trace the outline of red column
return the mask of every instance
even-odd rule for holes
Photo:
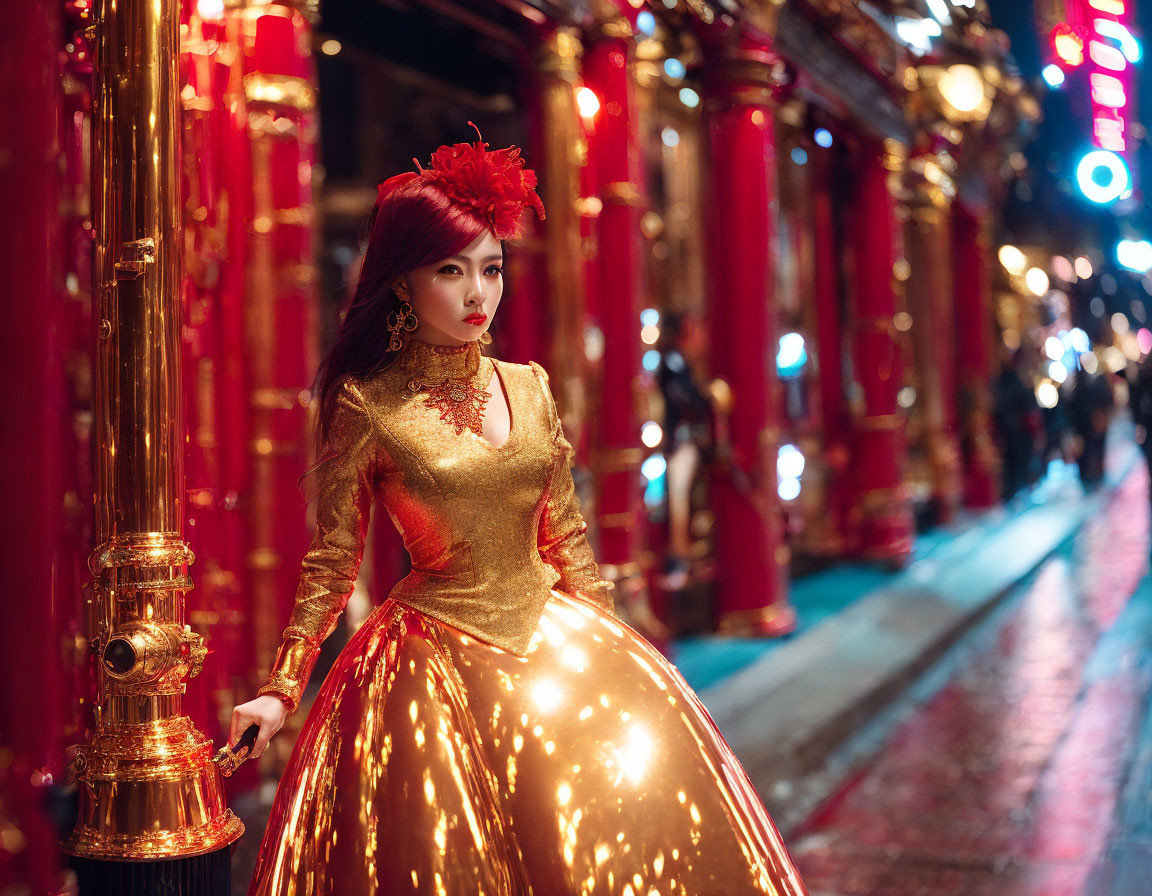
[[[590,138],[589,156],[602,209],[595,221],[598,249],[599,311],[604,337],[598,429],[600,439],[598,524],[600,562],[610,567],[606,573],[618,580],[637,575],[637,522],[641,498],[638,468],[642,457],[636,409],[637,379],[640,371],[639,306],[641,291],[641,232],[638,224],[641,204],[629,54],[633,42],[631,28],[622,16],[602,23],[585,47],[583,80],[599,97],[601,107]]]
[[[316,135],[315,78],[311,56],[311,24],[295,3],[273,3],[248,12],[244,21],[248,70],[243,79],[251,154],[250,211],[245,312],[246,363],[250,427],[250,479],[246,510],[251,542],[247,560],[256,662],[250,668],[256,682],[266,677],[295,595],[300,560],[309,542],[298,478],[308,464],[312,446],[305,399],[318,363],[316,281],[313,253],[312,163]]]
[[[7,209],[0,222],[0,253],[6,280],[5,323],[0,336],[0,373],[6,386],[7,427],[1,456],[8,520],[2,540],[7,601],[0,643],[4,685],[0,692],[0,727],[7,756],[0,766],[0,812],[6,830],[0,846],[0,891],[45,894],[61,887],[55,829],[47,814],[48,788],[62,776],[61,748],[62,710],[59,642],[56,615],[73,604],[73,595],[61,594],[58,570],[63,505],[64,389],[60,338],[63,319],[62,284],[56,277],[60,262],[58,217],[60,96],[61,4],[52,0],[26,0],[7,9],[5,58],[0,65],[0,144],[6,157],[0,165],[0,191]]]
[[[913,522],[903,480],[905,457],[904,417],[897,400],[902,383],[902,357],[894,318],[899,309],[893,267],[896,257],[897,222],[893,195],[889,188],[889,177],[900,177],[900,158],[877,144],[867,144],[859,150],[850,232],[855,271],[852,351],[855,380],[859,386],[853,405],[853,469],[856,501],[852,516],[859,553],[864,557],[899,564],[911,553]]]
[[[500,306],[500,331],[495,335],[497,356],[516,363],[526,363],[533,360],[543,364],[546,358],[547,277],[543,257],[543,225],[535,220],[526,227],[526,237],[507,249],[505,264],[506,290]]]
[[[953,205],[952,234],[960,432],[964,469],[963,501],[966,506],[976,508],[993,506],[999,499],[1000,462],[992,429],[991,402],[993,311],[991,303],[989,233],[981,216],[963,202],[958,201]]]
[[[59,167],[61,182],[57,286],[64,289],[64,321],[58,341],[65,376],[66,416],[60,443],[67,446],[64,473],[63,555],[55,576],[63,598],[54,611],[61,643],[64,647],[65,744],[80,743],[88,739],[99,691],[95,656],[89,647],[88,590],[92,580],[87,561],[93,545],[95,519],[91,497],[95,490],[92,456],[92,353],[94,349],[91,294],[93,251],[91,156],[93,66],[90,42],[84,34],[92,22],[92,9],[87,0],[70,0],[65,5],[66,24],[58,42],[64,46],[62,122]]]
[[[527,215],[525,237],[507,246],[505,262],[505,290],[499,313],[496,318],[493,349],[498,357],[517,363],[536,361],[547,366],[547,271],[545,257],[544,224],[534,215]],[[524,114],[528,123],[528,147],[525,153],[529,166],[541,171],[545,152],[545,113],[538,82],[534,89],[523,91]],[[537,78],[537,74],[526,61],[523,77],[530,80]]]
[[[190,570],[196,588],[188,595],[188,622],[205,638],[209,653],[195,689],[189,689],[184,709],[211,739],[222,741],[233,706],[250,696],[251,645],[243,630],[249,614],[244,605],[248,589],[244,587],[245,532],[238,507],[246,469],[244,449],[247,429],[242,342],[243,286],[249,183],[246,177],[249,146],[244,119],[237,120],[237,107],[245,109],[238,93],[244,72],[240,14],[221,10],[220,19],[203,19],[198,9],[186,6],[182,25],[183,119],[183,181],[185,201],[184,378],[188,442],[185,453],[188,541],[198,560]],[[251,776],[254,767],[227,781],[230,789]]]
[[[795,626],[795,613],[787,602],[786,574],[788,559],[776,481],[778,386],[775,374],[773,303],[775,174],[776,169],[772,105],[774,53],[765,46],[714,50],[706,60],[704,113],[709,142],[709,319],[712,375],[727,384],[732,396],[719,436],[728,459],[714,477],[711,494],[714,512],[718,623],[721,630],[741,634],[783,634]]]

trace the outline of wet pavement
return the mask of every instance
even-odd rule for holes
[[[1152,893],[1152,725],[1148,714],[1152,683],[1152,585],[1146,577],[1149,557],[1148,478],[1142,464],[1134,467],[1072,543],[1056,553],[1019,587],[990,624],[979,631],[950,679],[904,715],[880,746],[808,821],[792,832],[788,842],[813,896],[993,896],[1133,896]]]

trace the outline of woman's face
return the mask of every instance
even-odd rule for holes
[[[410,303],[419,322],[413,337],[431,344],[452,346],[474,341],[488,330],[502,295],[503,284],[502,275],[503,258],[501,243],[487,230],[460,253],[427,266],[415,269],[403,278],[408,286]]]

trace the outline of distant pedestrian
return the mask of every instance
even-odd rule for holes
[[[1126,371],[1129,393],[1129,408],[1133,423],[1137,426],[1136,438],[1148,465],[1150,474],[1150,487],[1152,487],[1152,354],[1137,365],[1130,365]]]
[[[1081,482],[1086,488],[1093,489],[1103,481],[1105,440],[1114,402],[1110,383],[1105,375],[1081,370],[1076,375],[1076,380],[1070,394],[1070,412],[1072,425],[1077,434],[1080,445],[1078,460]]]
[[[994,403],[993,416],[1003,460],[1003,496],[1006,501],[1028,484],[1041,422],[1040,409],[1032,389],[1026,385],[1019,370],[1020,357],[1018,352],[1009,362],[1005,363],[994,385],[993,396]]]
[[[705,351],[705,329],[696,316],[688,312],[671,312],[665,316],[660,362],[655,375],[664,401],[663,449],[667,460],[668,546],[665,562],[665,587],[674,592],[686,584],[691,564],[692,546],[691,524],[693,488],[702,463],[707,459],[712,440],[710,400],[700,387],[696,370]]]

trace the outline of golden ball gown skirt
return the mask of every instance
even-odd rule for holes
[[[405,893],[492,896],[805,894],[803,884],[752,785],[694,693],[662,655],[612,613],[611,586],[601,580],[585,535],[569,465],[571,455],[542,369],[452,353],[413,342],[392,369],[341,388],[321,461],[315,535],[303,562],[299,590],[265,692],[297,705],[318,653],[354,585],[372,504],[378,500],[403,537],[413,568],[349,641],[321,686],[278,788],[249,896],[392,896]],[[495,447],[471,431],[445,426],[442,404],[431,406],[412,383],[456,377],[504,389],[512,419],[507,443]]]
[[[804,887],[754,789],[697,698],[674,668],[640,636],[592,603],[552,591],[525,657],[486,644],[393,600],[378,607],[346,647],[322,687],[277,794],[250,894],[482,894],[488,896],[583,894],[802,894]]]

